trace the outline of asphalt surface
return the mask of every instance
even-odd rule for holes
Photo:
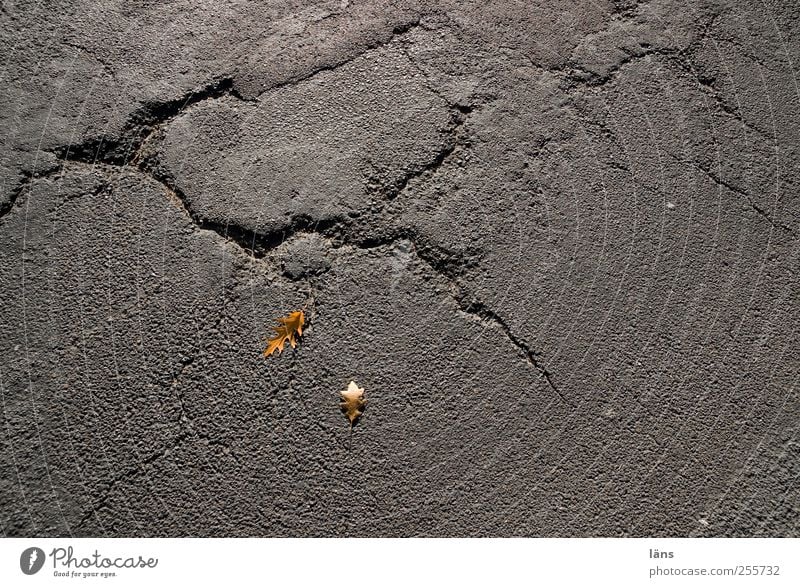
[[[800,7],[788,1],[444,2],[76,2],[0,4],[0,384],[0,523],[5,536],[800,536],[800,441],[798,260],[800,137]],[[264,359],[262,352],[277,318],[303,307],[308,323],[297,349]],[[351,432],[338,403],[351,379],[366,390],[367,410]]]

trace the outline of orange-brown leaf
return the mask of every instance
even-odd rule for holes
[[[293,349],[296,347],[297,341],[296,337],[302,336],[302,331],[305,321],[303,310],[292,312],[286,317],[276,319],[281,325],[272,328],[276,331],[276,335],[269,339],[267,347],[264,352],[265,357],[268,357],[276,351],[280,354],[282,352],[285,342],[288,341]]]
[[[340,392],[343,401],[340,404],[342,410],[350,422],[351,429],[356,420],[361,416],[365,408],[367,402],[364,398],[364,389],[359,387],[354,381],[351,381],[346,390]]]

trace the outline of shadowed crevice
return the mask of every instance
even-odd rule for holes
[[[23,179],[18,183],[16,188],[11,192],[8,199],[4,202],[0,202],[0,221],[9,213],[10,213],[15,206],[21,194],[25,192],[33,181],[39,177],[31,173],[23,171]]]
[[[190,106],[207,100],[220,98],[228,94],[242,100],[233,90],[233,78],[225,77],[213,81],[201,88],[175,99],[162,102],[146,102],[129,116],[119,136],[94,138],[77,144],[73,144],[58,148],[53,151],[61,160],[88,163],[103,163],[120,166],[135,162],[142,146],[153,133],[163,125],[170,122]]]

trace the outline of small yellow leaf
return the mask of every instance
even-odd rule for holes
[[[361,416],[365,408],[367,401],[363,398],[364,394],[364,389],[359,387],[354,381],[351,381],[346,390],[340,392],[343,401],[340,404],[341,409],[349,420],[351,429],[356,420]]]
[[[288,341],[292,348],[296,348],[296,337],[302,336],[302,329],[305,322],[304,312],[303,314],[303,310],[292,312],[286,317],[276,319],[281,325],[273,328],[276,333],[268,342],[268,345],[264,352],[264,356],[268,357],[276,351],[280,354],[282,352],[285,342]]]

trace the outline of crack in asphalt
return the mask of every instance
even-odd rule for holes
[[[138,475],[144,472],[144,467],[169,454],[170,451],[175,449],[184,438],[182,431],[172,445],[153,453],[131,466],[121,473],[112,477],[104,488],[100,491],[100,495],[82,516],[74,526],[75,528],[79,528],[86,524],[92,517],[96,517],[97,512],[102,508],[106,507],[115,487],[119,484],[135,479]]]
[[[307,72],[300,75],[294,76],[280,82],[274,84],[258,93],[256,100],[265,94],[273,90],[288,86],[296,85],[313,77],[323,72],[332,71],[355,60],[369,52],[389,44],[397,38],[402,36],[420,25],[422,15],[418,15],[409,22],[394,27],[389,37],[385,39],[379,39],[369,44],[362,50],[352,55],[329,64],[325,64],[314,68]]]
[[[119,137],[103,137],[65,146],[51,151],[62,161],[76,161],[90,164],[101,163],[117,166],[122,166],[137,162],[144,145],[159,129],[181,115],[188,107],[201,102],[230,95],[239,100],[245,100],[235,93],[232,77],[223,77],[215,80],[201,88],[187,93],[176,99],[160,102],[147,102],[131,114],[124,125]]]
[[[695,161],[680,158],[672,153],[667,152],[674,160],[680,163],[688,165],[702,172],[716,184],[727,189],[732,192],[744,197],[751,208],[758,214],[766,220],[775,228],[784,230],[796,239],[798,235],[792,228],[776,220],[767,212],[757,204],[753,200],[750,194],[745,190],[729,182],[705,166]]]
[[[116,71],[108,62],[108,61],[98,56],[96,52],[81,44],[66,40],[61,42],[64,46],[70,47],[79,51],[85,53],[100,64],[102,68],[108,76],[115,80],[117,79]]]
[[[185,425],[191,428],[192,421],[185,404],[183,391],[181,387],[180,379],[187,367],[191,365],[194,361],[193,357],[187,357],[180,360],[181,366],[177,371],[173,369],[173,372],[171,385],[175,392],[175,395],[178,402],[179,412],[176,420],[181,427]]]
[[[551,68],[547,71],[564,75],[567,83],[563,89],[570,90],[580,86],[594,88],[604,86],[610,82],[629,64],[651,56],[662,56],[693,76],[702,84],[702,76],[699,76],[690,58],[697,46],[710,36],[710,30],[723,12],[718,12],[711,15],[707,22],[702,25],[702,38],[693,41],[684,48],[679,48],[656,46],[646,42],[639,42],[640,51],[634,51],[623,46],[616,47],[626,55],[612,64],[604,74],[600,74],[586,70],[572,60],[566,67]],[[615,0],[613,15],[619,15],[621,20],[627,20],[633,18],[640,7],[648,2],[636,2],[631,7],[622,2]]]
[[[468,296],[462,288],[459,294],[453,297],[459,304],[462,311],[468,314],[475,315],[483,321],[501,330],[513,345],[517,348],[527,361],[531,365],[539,372],[540,376],[565,404],[575,408],[576,404],[567,398],[556,385],[551,374],[541,361],[541,353],[530,348],[528,344],[516,335],[506,321],[497,313],[489,308],[481,301],[473,297]]]
[[[629,19],[633,18],[638,11],[639,7],[648,3],[648,0],[612,0],[612,16],[618,15],[620,20]]]
[[[733,118],[744,127],[773,143],[775,142],[776,137],[747,121],[737,109],[727,103],[722,97],[712,78],[706,77],[698,73],[695,68],[690,62],[677,59],[673,61],[678,64],[682,69],[691,75],[698,84],[702,92],[713,100],[719,109]]]
[[[610,68],[606,74],[599,75],[585,70],[574,64],[570,73],[566,74],[567,84],[562,88],[566,91],[575,90],[580,86],[594,88],[603,86],[612,81],[626,65],[653,55],[662,57],[692,77],[703,93],[713,99],[718,108],[748,129],[774,143],[775,138],[744,119],[741,113],[727,103],[722,97],[712,78],[708,78],[700,73],[692,62],[691,56],[697,46],[711,36],[711,30],[722,12],[717,12],[704,24],[702,37],[683,49],[675,49],[642,45],[643,52],[637,53],[621,48],[626,53],[626,57],[620,60]],[[702,172],[717,184],[745,198],[752,209],[774,227],[785,231],[796,239],[798,234],[791,227],[779,221],[753,201],[749,193],[725,180],[701,164],[678,157],[672,153],[667,154],[680,163],[691,165]],[[620,144],[615,134],[600,121],[595,121],[585,116],[572,98],[571,102],[579,114],[582,123],[598,127],[610,137],[614,143]],[[637,4],[630,9],[632,14],[641,4]]]
[[[614,80],[627,65],[654,55],[665,57],[668,61],[676,63],[685,71],[687,66],[681,58],[686,55],[686,50],[650,46],[642,43],[642,51],[636,53],[621,46],[620,50],[625,53],[625,57],[619,60],[611,66],[605,74],[599,74],[583,69],[577,64],[572,65],[571,72],[566,75],[567,79],[574,87],[580,85],[593,88],[601,87]],[[568,87],[564,89],[573,89]]]
[[[586,70],[575,63],[563,68],[551,68],[546,71],[565,76],[565,82],[562,87],[565,91],[575,90],[579,87],[598,88],[612,82],[627,65],[650,56],[660,56],[691,76],[705,94],[713,99],[718,108],[732,117],[748,129],[771,141],[775,140],[774,136],[748,122],[737,109],[727,103],[714,83],[714,79],[700,73],[692,60],[693,52],[708,38],[712,38],[711,30],[716,22],[722,15],[723,11],[712,14],[702,28],[702,36],[684,48],[655,47],[645,43],[640,44],[642,52],[634,52],[623,47],[618,48],[627,55],[612,65],[606,73],[602,75]],[[624,18],[631,18],[642,4],[647,2],[641,2],[632,7],[629,12],[617,10],[614,13],[625,14]],[[762,65],[758,57],[747,55],[757,64]]]
[[[472,106],[456,105],[451,108],[451,120],[449,128],[445,131],[448,137],[443,148],[437,154],[434,159],[419,169],[408,172],[398,181],[395,184],[387,195],[387,199],[392,199],[404,191],[408,185],[410,181],[427,173],[435,173],[455,151],[459,144],[458,132],[466,122],[469,115],[473,110]]]
[[[10,194],[9,198],[4,202],[0,202],[0,222],[8,214],[11,212],[19,198],[35,179],[46,176],[47,174],[39,176],[23,170],[22,174],[23,176],[22,180],[18,183],[15,189]]]

